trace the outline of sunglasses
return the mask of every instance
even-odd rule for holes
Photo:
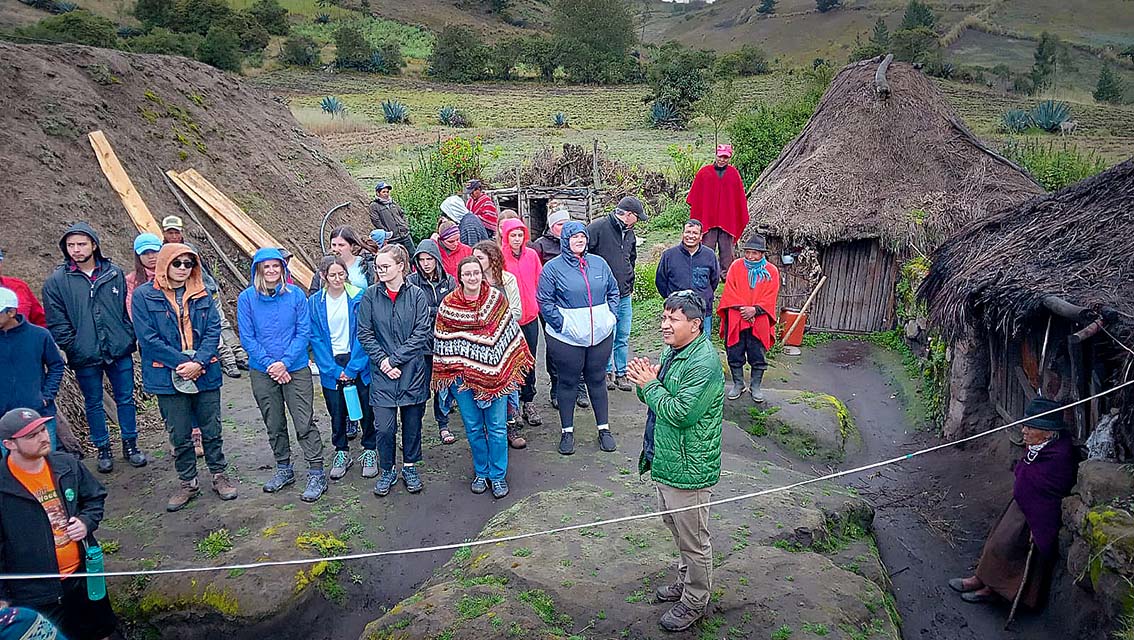
[[[179,268],[192,269],[196,267],[196,262],[192,260],[180,260],[176,259],[170,262],[171,267]]]
[[[706,311],[706,304],[704,298],[698,293],[688,289],[672,293],[669,297],[674,298],[678,298],[688,300],[694,303],[698,310],[704,315]]]

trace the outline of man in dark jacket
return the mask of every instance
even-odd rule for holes
[[[375,188],[376,196],[369,206],[370,220],[375,228],[385,230],[388,234],[386,242],[390,244],[401,244],[411,256],[415,249],[412,241],[406,216],[402,208],[392,200],[391,191],[391,186],[385,182],[379,181]]]
[[[0,415],[15,408],[32,407],[45,416],[54,417],[56,413],[55,399],[64,373],[64,363],[57,346],[47,330],[28,322],[26,318],[18,313],[19,300],[14,291],[0,287],[0,363],[4,363],[0,370]],[[54,427],[55,421],[46,423],[54,451],[58,448]]]
[[[52,453],[46,423],[49,419],[30,409],[19,408],[0,416],[0,442],[9,454],[7,460],[0,464],[0,574],[58,574],[68,576],[86,571],[86,550],[98,545],[93,533],[103,519],[106,490],[76,457],[66,453]],[[58,627],[69,640],[99,640],[111,636],[117,623],[108,598],[90,599],[87,578],[66,578],[0,581],[0,607],[11,605],[34,609]]]
[[[98,471],[106,474],[113,470],[113,456],[103,403],[103,374],[109,379],[113,392],[122,442],[123,457],[136,467],[146,466],[147,459],[138,448],[132,353],[136,348],[133,328],[126,309],[127,290],[124,271],[102,255],[97,234],[87,223],[80,222],[69,228],[58,243],[65,260],[45,281],[43,293],[48,329],[65,354],[83,394],[91,441],[98,448]]]
[[[677,291],[692,290],[702,296],[709,311],[714,309],[715,291],[721,280],[721,276],[717,257],[709,250],[702,246],[702,222],[691,219],[685,223],[680,244],[663,252],[658,264],[655,277],[655,284],[659,294],[664,298]],[[711,314],[705,318],[704,334],[711,335]]]
[[[631,298],[634,284],[636,256],[636,237],[632,227],[638,222],[648,220],[642,202],[631,195],[621,199],[612,214],[591,223],[588,227],[589,240],[588,251],[604,258],[610,267],[619,288],[620,302],[617,316],[618,320],[612,354],[607,369],[607,387],[611,390],[633,391],[633,387],[627,379],[626,370],[629,353],[629,338],[632,316]]]

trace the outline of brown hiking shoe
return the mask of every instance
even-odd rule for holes
[[[521,417],[530,425],[535,426],[542,426],[542,418],[538,409],[534,403],[530,402],[522,403]]]
[[[222,500],[231,500],[238,498],[238,491],[236,487],[227,477],[224,473],[218,473],[213,475],[212,488]]]
[[[195,455],[198,459],[204,457],[204,452],[201,431],[198,429],[193,429],[191,436],[194,448]]]
[[[514,423],[509,423],[507,430],[507,438],[510,447],[516,449],[524,449],[527,445],[526,439],[521,436],[517,427]]]
[[[199,483],[197,477],[189,481],[182,480],[178,489],[167,501],[166,510],[170,512],[178,511],[186,506],[189,502],[199,494]]]
[[[681,602],[678,602],[664,614],[660,620],[660,626],[665,630],[671,632],[678,632],[686,630],[695,624],[703,615],[703,611],[697,611],[690,608]]]
[[[680,600],[683,594],[684,586],[682,582],[678,582],[673,584],[658,587],[655,592],[656,597],[659,602],[676,602]]]

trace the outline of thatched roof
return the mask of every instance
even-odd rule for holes
[[[948,333],[957,334],[969,322],[979,321],[986,327],[1013,335],[1040,311],[1045,297],[1056,296],[1070,303],[1101,312],[1112,332],[1127,333],[1134,327],[1134,207],[1134,158],[1055,193],[1040,196],[969,226],[946,241],[932,257],[932,266],[919,294],[928,302],[932,320]]]
[[[1024,170],[987,148],[964,125],[933,82],[908,63],[892,63],[886,71],[890,95],[882,98],[875,88],[879,60],[849,64],[835,77],[803,131],[762,174],[749,197],[750,229],[785,238],[792,244],[828,244],[839,241],[879,238],[892,249],[912,243],[925,253],[931,250],[952,231],[995,210],[1021,202],[1044,191]]]

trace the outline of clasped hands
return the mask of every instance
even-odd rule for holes
[[[640,357],[631,359],[627,364],[627,376],[637,387],[643,387],[651,381],[657,379],[660,369],[660,365],[655,365],[651,363],[649,359]]]
[[[754,306],[741,306],[739,309],[740,314],[745,321],[751,322],[758,316],[763,314],[764,312],[762,308]]]
[[[193,361],[188,361],[178,366],[175,370],[176,374],[186,381],[193,381],[200,377],[204,372],[204,368],[200,363]]]
[[[286,384],[290,382],[292,378],[285,365],[282,361],[277,361],[267,367],[267,373],[273,380],[279,384]]]
[[[382,360],[380,364],[380,369],[389,379],[395,380],[401,377],[402,373],[399,367],[394,367],[390,362],[388,357]]]

